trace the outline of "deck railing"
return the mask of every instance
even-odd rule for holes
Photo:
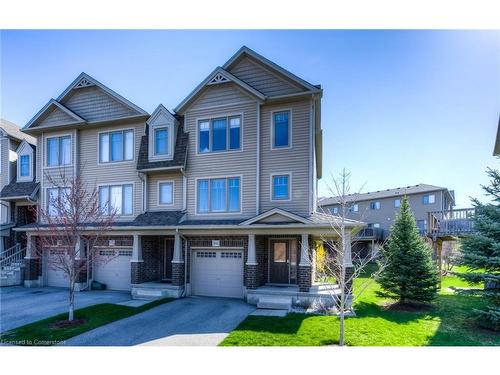
[[[360,231],[354,236],[358,239],[368,239],[383,240],[385,237],[385,231],[381,228],[371,227],[361,228]]]
[[[472,219],[475,213],[475,208],[466,208],[464,209],[458,209],[438,211],[432,211],[428,213],[427,230],[427,234],[431,235],[444,236],[448,235],[451,236],[456,236],[467,235],[474,231],[474,227]]]

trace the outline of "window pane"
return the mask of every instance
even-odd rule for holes
[[[114,132],[116,133],[111,133],[111,160],[114,161],[122,161],[123,159],[123,133],[121,132]]]
[[[210,179],[211,185],[210,195],[211,199],[211,211],[226,211],[226,179]]]
[[[20,173],[22,177],[30,176],[29,175],[29,167],[30,161],[29,163],[30,156],[28,155],[22,155],[20,158]]]
[[[288,112],[279,112],[274,114],[274,147],[285,147],[289,145],[289,117]]]
[[[208,184],[208,180],[199,180],[198,183],[198,193],[197,191],[198,199],[198,212],[208,212],[209,207],[208,203],[209,195]]]
[[[48,189],[47,199],[48,215],[50,216],[54,216],[58,215],[58,196],[59,196],[57,187],[52,189]]]
[[[273,199],[289,199],[288,178],[288,176],[284,175],[282,176],[274,176],[273,179]]]
[[[133,142],[133,131],[131,130],[125,132],[125,160],[133,160],[133,151],[134,147]]]
[[[114,214],[121,215],[122,213],[122,186],[112,186],[110,190],[111,191],[110,198],[110,204],[111,212],[116,213]]]
[[[63,212],[67,214],[70,214],[71,206],[70,192],[71,192],[69,188],[61,188],[59,192],[59,198],[61,202],[61,205],[64,211]]]
[[[71,137],[62,137],[61,140],[61,165],[67,165],[71,164]]]
[[[102,133],[104,134],[100,134],[100,162],[109,162],[109,152],[110,154],[109,147],[109,134],[107,133]]]
[[[240,209],[240,179],[238,178],[231,178],[228,180],[229,186],[229,211],[239,211]]]
[[[109,214],[109,208],[110,210],[109,203],[109,187],[107,186],[101,186],[99,189],[99,205],[102,213],[105,214]]]
[[[161,155],[168,154],[168,128],[161,128],[159,129],[155,129],[155,154],[157,155]]]
[[[239,149],[240,147],[240,127],[241,129],[240,122],[240,117],[230,118],[230,149]]]
[[[59,145],[58,138],[51,138],[47,140],[47,165],[50,166],[57,166],[59,163]]]
[[[212,144],[212,151],[217,151],[226,150],[227,128],[227,119],[216,119],[218,120],[213,120],[212,124],[213,130],[212,137],[213,135]]]
[[[172,204],[173,202],[173,188],[172,183],[160,183],[160,204]]]
[[[209,141],[209,135],[210,125],[208,121],[204,121],[199,123],[199,152],[207,152],[210,150]]]
[[[274,243],[273,248],[273,261],[281,263],[286,262],[286,243],[280,242],[276,243]]]
[[[431,194],[433,195],[429,195],[429,203],[431,204],[435,203],[435,195]]]
[[[133,211],[133,190],[132,185],[128,184],[130,185],[124,185],[123,188],[123,203],[122,214],[125,215],[132,215]]]

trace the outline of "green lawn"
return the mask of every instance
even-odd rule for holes
[[[441,291],[432,309],[421,312],[410,312],[388,311],[383,308],[384,299],[377,297],[375,292],[380,288],[374,281],[354,305],[357,316],[346,320],[346,344],[353,346],[419,346],[432,345],[436,346],[491,345],[500,345],[500,334],[478,328],[470,316],[471,308],[481,306],[481,301],[478,297],[459,295],[448,289],[453,286],[460,287],[471,287],[455,276],[448,276],[443,278]],[[338,344],[339,322],[338,317],[300,314],[290,314],[284,318],[250,316],[237,327],[220,345],[227,346],[310,346]],[[355,285],[362,282],[361,278],[356,281]]]
[[[54,345],[70,338],[88,331],[121,319],[143,312],[161,304],[171,301],[173,299],[163,299],[148,303],[139,307],[132,307],[106,303],[75,310],[75,319],[85,319],[84,323],[77,326],[66,328],[57,328],[53,327],[53,323],[67,319],[67,313],[58,315],[42,320],[19,327],[1,334],[0,338],[0,342],[5,343],[10,343],[16,345]]]

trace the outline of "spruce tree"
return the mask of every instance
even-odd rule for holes
[[[488,169],[487,173],[491,180],[490,186],[483,186],[487,196],[491,197],[491,203],[483,204],[476,199],[471,199],[476,210],[473,220],[475,232],[462,240],[460,252],[460,263],[468,267],[468,272],[458,275],[462,278],[472,283],[483,282],[484,290],[474,291],[487,300],[487,306],[483,309],[473,309],[478,316],[482,325],[495,329],[500,331],[500,171]]]
[[[400,210],[396,217],[388,242],[382,249],[382,254],[387,260],[387,265],[381,273],[378,280],[383,290],[379,295],[396,299],[401,304],[416,302],[425,303],[431,302],[437,294],[439,280],[436,266],[432,258],[432,249],[419,234],[415,219],[409,205],[408,199],[405,195],[402,201]]]

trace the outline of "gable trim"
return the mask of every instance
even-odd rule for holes
[[[75,120],[71,124],[80,123],[85,123],[86,120],[82,118],[72,111],[54,99],[50,99],[48,103],[23,127],[23,130],[30,128],[52,107],[55,107],[62,111],[69,116]]]
[[[177,120],[175,116],[162,104],[159,104],[158,106],[153,112],[147,120],[146,123],[149,125],[151,125],[159,114],[161,113],[165,113],[171,118],[173,122],[177,122]]]
[[[240,226],[249,225],[253,224],[259,221],[277,214],[284,216],[290,219],[298,222],[304,224],[313,224],[310,220],[292,213],[279,208],[273,208],[259,215],[253,217],[239,224]]]

